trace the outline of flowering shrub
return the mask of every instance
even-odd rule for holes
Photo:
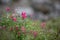
[[[60,32],[60,20],[55,20],[57,19],[50,20],[46,22],[42,22],[38,20],[39,21],[34,21],[30,19],[27,17],[25,12],[22,12],[22,17],[15,16],[11,15],[14,13],[10,14],[7,14],[10,16],[7,17],[6,15],[2,16],[1,20],[0,21],[0,40],[59,40],[60,38],[60,34],[59,36]],[[11,10],[9,8],[6,10]]]

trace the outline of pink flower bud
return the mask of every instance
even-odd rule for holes
[[[22,32],[26,32],[26,30],[24,26],[22,26],[21,29]]]
[[[35,30],[33,33],[33,34],[35,38],[38,34]]]
[[[23,10],[22,15],[25,15],[27,13],[24,11]]]
[[[26,12],[22,12],[22,19],[25,19],[27,17]]]
[[[10,10],[9,6],[8,8],[7,6],[6,11],[9,12]]]
[[[14,17],[13,16],[13,21],[17,22],[16,21],[18,20]]]
[[[45,21],[44,23],[43,21],[41,24],[41,28],[42,26],[44,28],[46,25]]]

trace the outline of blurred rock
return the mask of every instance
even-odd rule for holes
[[[54,11],[57,12],[58,16],[60,16],[60,2],[56,2],[54,5],[56,10]]]
[[[0,6],[2,3],[2,1],[0,0]]]
[[[12,0],[1,0],[4,5],[6,4],[9,5],[11,4]]]
[[[35,12],[34,17],[33,15],[33,19],[38,20],[38,19],[43,21],[44,20],[45,21],[49,19],[49,15],[45,15],[41,12]]]
[[[14,2],[18,2],[20,0],[11,0]]]
[[[32,6],[35,10],[43,12],[45,14],[47,14],[51,11],[52,7],[52,2],[49,0],[31,0],[31,4]]]
[[[21,16],[21,14],[24,10],[28,16],[32,15],[34,12],[33,8],[31,7],[30,6],[29,1],[27,0],[22,0],[14,4],[13,8],[16,13]]]
[[[15,7],[15,12],[19,15],[21,16],[21,14],[24,10],[26,12],[27,16],[29,16],[34,13],[33,9],[30,7],[17,7],[16,9]]]
[[[15,10],[15,12],[20,16],[22,11],[26,11],[27,15],[29,15],[30,16],[32,13],[34,16],[33,17],[34,17],[34,19],[40,19],[40,20],[48,20],[49,18],[56,18],[60,16],[60,0],[18,0],[18,1],[17,0],[13,0],[14,2],[12,2],[12,0],[0,0],[0,3],[3,2],[3,4],[6,4],[2,6],[0,6],[0,10],[2,10],[3,9],[4,10],[5,7],[7,6],[11,7],[11,9]],[[32,5],[30,6],[30,5]],[[12,4],[11,3],[12,3]],[[11,5],[10,4],[11,4]],[[12,11],[12,10],[11,10]],[[33,14],[34,13],[34,14]]]

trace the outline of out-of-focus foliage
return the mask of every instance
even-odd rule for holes
[[[57,19],[52,19],[46,22],[42,22],[38,20],[35,20],[35,21],[31,20],[31,19],[27,18],[26,19],[22,19],[22,17],[14,16],[14,17],[12,17],[12,15],[8,14],[9,16],[7,16],[5,15],[5,16],[2,16],[1,20],[0,20],[0,40],[60,40],[60,18],[57,18]],[[13,19],[12,19],[13,18]]]

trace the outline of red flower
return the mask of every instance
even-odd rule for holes
[[[14,17],[13,16],[13,21],[17,22],[16,21],[18,20]]]
[[[10,11],[10,8],[8,7],[7,6],[6,11]]]
[[[43,21],[41,24],[41,28],[42,26],[44,28],[46,25],[45,21],[44,23]]]
[[[17,32],[18,36],[20,36],[20,32]]]
[[[33,33],[34,37],[36,37],[38,33],[35,31]]]
[[[21,29],[22,32],[25,32],[26,30],[24,26],[22,26]]]
[[[16,25],[16,30],[18,30],[18,27]]]
[[[26,12],[22,12],[22,18],[25,19],[27,17]]]
[[[13,31],[13,28],[11,26],[10,31]]]

